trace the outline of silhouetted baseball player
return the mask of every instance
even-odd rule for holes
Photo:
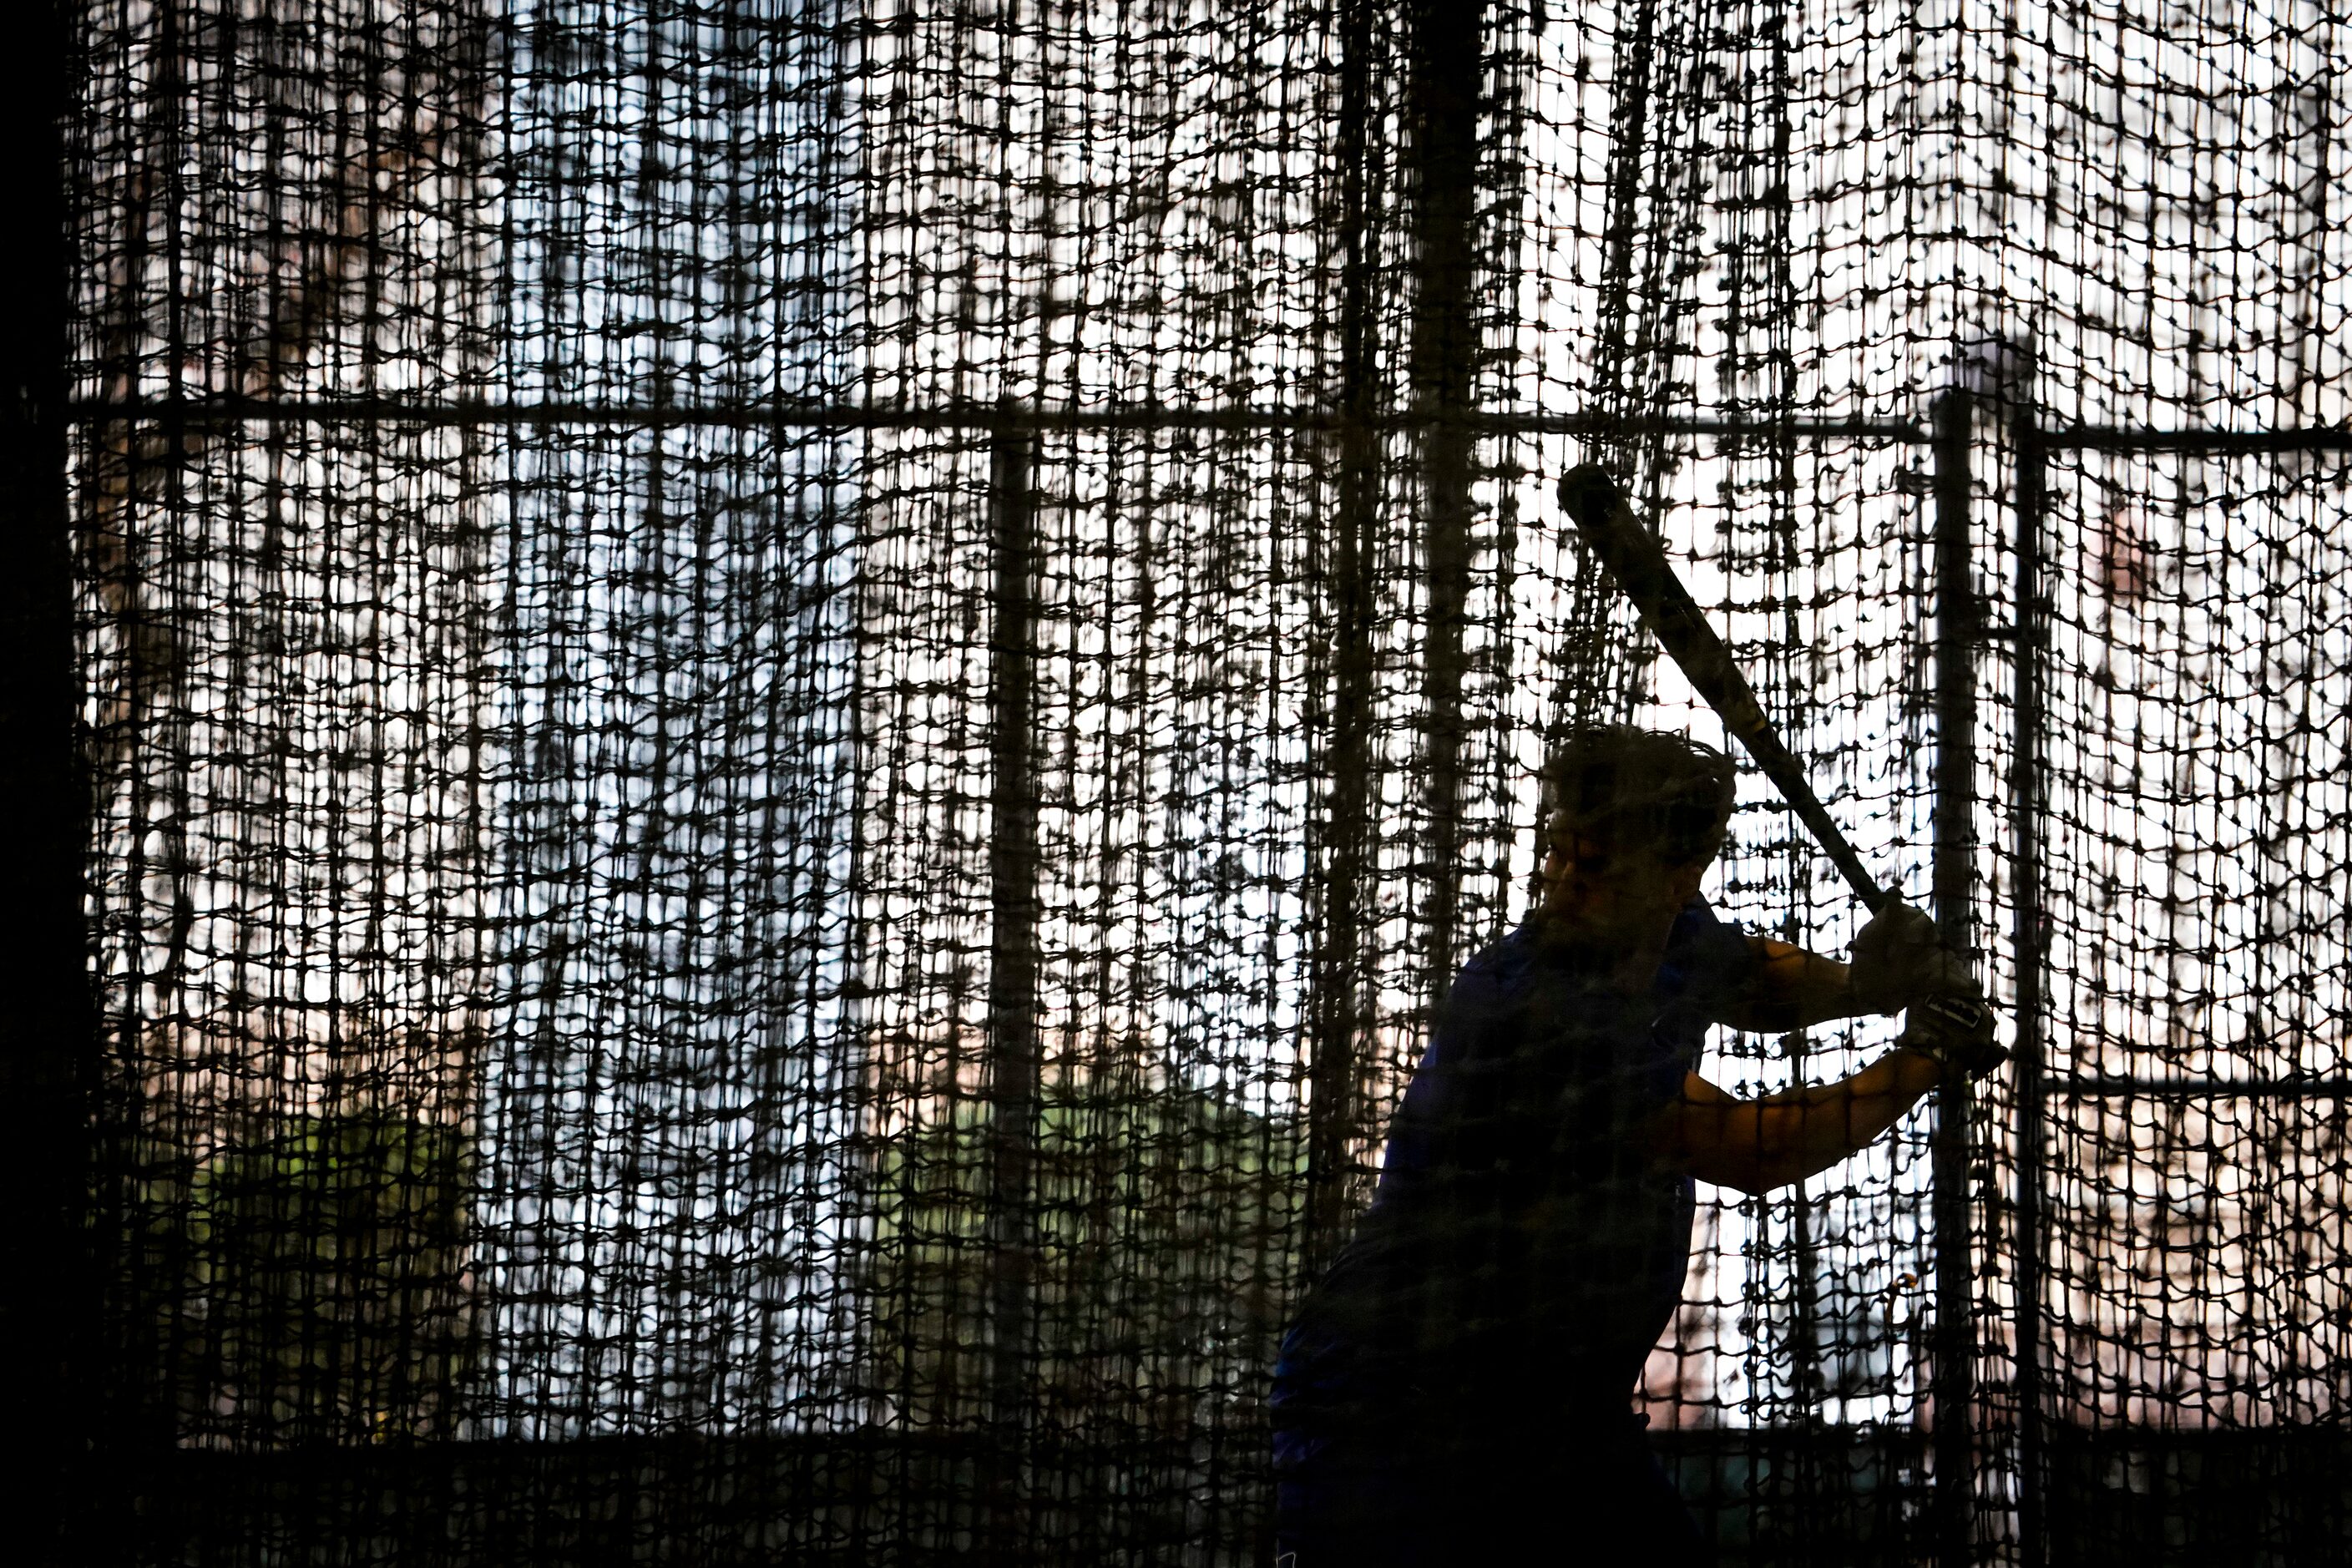
[[[1948,1072],[1982,1070],[2001,1059],[1988,1020],[1961,1037],[1914,1026],[1887,1055],[1845,1080],[1738,1101],[1693,1071],[1709,1025],[1775,1032],[1976,989],[1923,911],[1889,904],[1857,935],[1851,966],[1723,924],[1697,894],[1733,805],[1734,769],[1726,755],[1676,736],[1621,726],[1582,731],[1546,764],[1540,899],[1528,921],[1471,960],[1450,990],[1431,1045],[1391,1123],[1376,1200],[1286,1335],[1274,1384],[1278,1551],[1295,1568],[1495,1563],[1702,1563],[1711,1556],[1629,1410],[1643,1364],[1675,1313],[1689,1259],[1695,1178],[1755,1194],[1803,1179],[1870,1143]]]

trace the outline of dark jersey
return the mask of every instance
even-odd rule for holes
[[[1522,927],[1475,957],[1452,988],[1434,1037],[1391,1124],[1378,1194],[1348,1245],[1303,1306],[1278,1376],[1276,1424],[1316,1408],[1454,1421],[1505,1408],[1622,1412],[1643,1362],[1673,1318],[1687,1266],[1694,1206],[1689,1179],[1662,1166],[1643,1147],[1646,1124],[1677,1099],[1712,1018],[1747,980],[1754,961],[1746,939],[1696,900],[1678,916],[1652,994],[1627,998],[1609,987],[1604,961]]]

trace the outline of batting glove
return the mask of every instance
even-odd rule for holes
[[[1964,962],[1944,946],[1933,918],[1918,909],[1895,900],[1879,909],[1853,940],[1848,982],[1854,1001],[1862,1010],[1884,1014],[1897,1013],[1930,996],[1973,992],[1976,987]]]
[[[1956,1071],[1970,1079],[1980,1079],[2006,1062],[2010,1053],[1994,1040],[1993,1010],[1972,984],[1966,990],[1932,994],[1912,1005],[1897,1045],[1936,1061],[1948,1081]]]

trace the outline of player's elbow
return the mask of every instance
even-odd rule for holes
[[[1684,1100],[1663,1123],[1658,1151],[1697,1180],[1750,1195],[1759,1195],[1801,1183],[1851,1153],[1852,1146],[1831,1136],[1832,1130],[1802,1097],[1784,1094],[1738,1101],[1694,1075],[1685,1086]]]
[[[1812,1173],[1801,1127],[1793,1123],[1787,1107],[1772,1103],[1752,1101],[1712,1107],[1713,1114],[1691,1116],[1685,1124],[1680,1151],[1686,1169],[1697,1180],[1752,1195],[1759,1195],[1802,1180]]]
[[[1764,1196],[1786,1187],[1801,1184],[1805,1178],[1805,1173],[1792,1169],[1774,1168],[1756,1168],[1738,1173],[1735,1178],[1719,1184],[1748,1196]]]
[[[1716,1150],[1690,1160],[1688,1167],[1691,1176],[1707,1184],[1753,1196],[1760,1196],[1803,1180],[1811,1173],[1792,1159],[1774,1157],[1759,1151]]]

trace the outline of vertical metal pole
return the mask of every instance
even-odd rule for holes
[[[997,430],[992,439],[990,509],[992,566],[990,711],[992,773],[990,846],[991,963],[988,991],[988,1208],[990,1285],[992,1522],[997,1558],[1006,1563],[1027,1561],[1020,1508],[1025,1457],[1035,1258],[1033,1178],[1040,1073],[1037,996],[1040,851],[1035,768],[1035,649],[1037,548],[1033,469],[1036,436],[1015,425]]]
[[[1347,1228],[1355,1136],[1363,1092],[1364,1067],[1359,1047],[1367,1031],[1361,978],[1362,881],[1370,860],[1373,660],[1373,589],[1380,504],[1379,361],[1375,338],[1376,204],[1370,87],[1370,6],[1351,3],[1341,8],[1338,244],[1343,255],[1339,321],[1339,457],[1329,574],[1331,702],[1320,769],[1324,777],[1308,1021],[1307,1191],[1301,1263],[1310,1279],[1327,1262]]]
[[[16,1356],[10,1384],[17,1427],[41,1436],[7,1468],[11,1530],[34,1563],[100,1561],[115,1555],[82,1534],[103,1519],[83,1489],[106,1471],[89,1455],[104,1426],[96,1349],[101,1295],[91,1248],[111,1245],[91,1212],[95,1178],[91,1129],[99,1062],[85,904],[89,805],[76,741],[78,697],[65,416],[69,252],[63,122],[76,83],[68,8],[40,0],[16,15],[0,96],[10,153],[0,178],[0,205],[12,221],[5,268],[11,305],[0,317],[0,514],[9,567],[0,577],[0,817],[16,829],[0,863],[0,896],[13,935],[0,946],[0,1106],[5,1106],[10,1224],[0,1229],[0,1268],[14,1284],[0,1293],[0,1322]]]
[[[1974,957],[1972,900],[1975,795],[1976,658],[1981,638],[1971,529],[1973,396],[1957,387],[1937,396],[1932,414],[1937,596],[1934,912],[1948,943]],[[1934,1536],[1940,1568],[1965,1568],[1970,1560],[1974,1509],[1974,1249],[1968,1185],[1972,1099],[1968,1084],[1957,1080],[1939,1090],[1932,1148],[1936,1308],[1932,1373]]]
[[[1494,195],[1478,186],[1478,124],[1486,5],[1449,0],[1414,0],[1409,10],[1409,72],[1416,281],[1411,359],[1413,407],[1423,421],[1419,432],[1426,621],[1423,641],[1424,724],[1422,776],[1427,816],[1429,881],[1423,913],[1428,973],[1425,993],[1433,1007],[1449,988],[1455,959],[1461,883],[1461,811],[1465,626],[1471,572],[1472,490],[1475,443],[1472,417],[1477,333],[1473,304],[1479,204]]]
[[[2042,1427],[2043,1248],[2042,1218],[2046,1089],[2042,1047],[2043,976],[2041,842],[2044,821],[2042,766],[2044,633],[2042,537],[2046,489],[2046,458],[2036,403],[2030,396],[2020,402],[2013,426],[2017,468],[2011,832],[2014,961],[2016,967],[2012,1078],[2015,1104],[2013,1198],[2015,1232],[2015,1361],[2021,1562],[2031,1568],[2046,1561]]]

